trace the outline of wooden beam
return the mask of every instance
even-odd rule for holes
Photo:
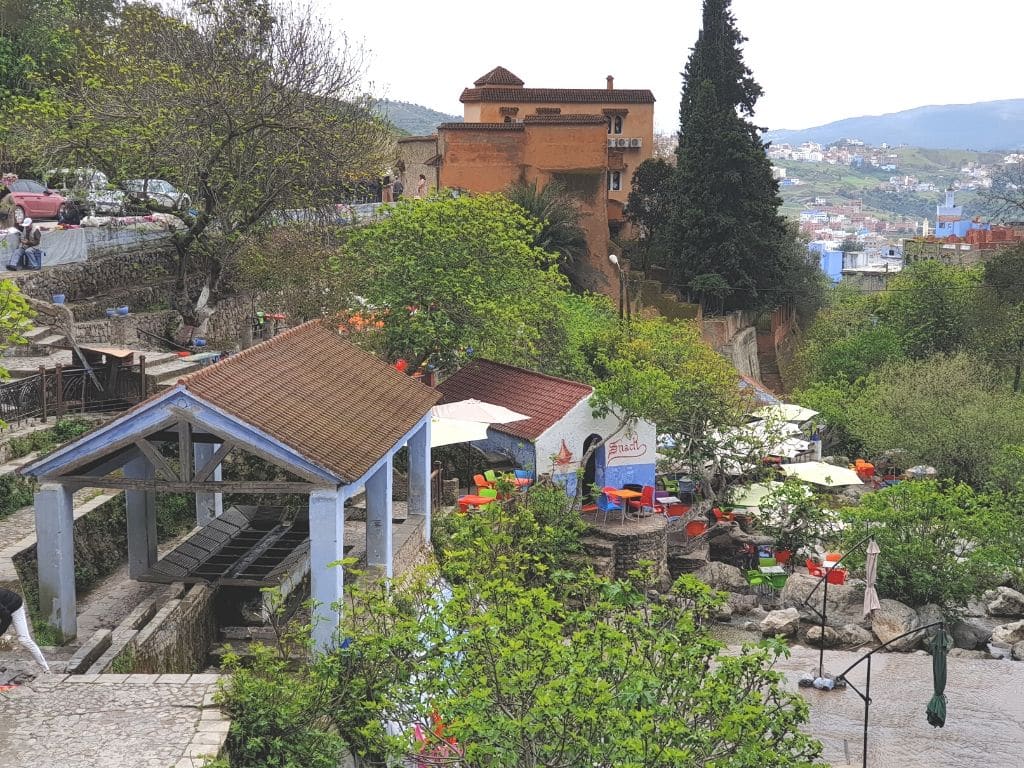
[[[192,437],[193,444],[220,444],[224,442],[226,438],[216,434],[196,432],[194,431]],[[168,442],[175,443],[179,440],[178,431],[164,430],[146,436],[152,442]]]
[[[110,477],[99,477],[84,475],[65,475],[56,479],[62,484],[129,490],[150,490],[180,493],[270,493],[278,494],[297,493],[310,493],[315,490],[323,490],[325,486],[318,486],[311,483],[248,481],[204,482],[167,481],[158,479],[145,480]]]
[[[98,464],[118,451],[125,448],[133,447],[138,437],[137,433],[112,441],[104,446],[101,450],[93,451],[88,455],[69,463],[61,470],[61,474],[79,470],[87,466]],[[169,417],[154,425],[153,431],[164,429],[174,424],[176,420]]]
[[[135,445],[146,458],[156,471],[164,476],[164,479],[170,481],[177,481],[181,479],[174,469],[167,461],[145,438],[143,438],[135,441]]]
[[[194,474],[194,458],[192,440],[192,422],[183,419],[178,422],[178,439],[179,453],[180,475],[181,480],[187,483],[192,481]]]
[[[196,469],[195,477],[192,479],[196,482],[206,482],[228,455],[237,445],[232,441],[228,440],[223,443],[209,460],[201,467]]]

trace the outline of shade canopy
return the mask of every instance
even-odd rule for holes
[[[486,439],[488,424],[485,422],[433,417],[431,421],[431,448]]]
[[[511,410],[502,406],[473,399],[468,399],[434,406],[432,413],[433,417],[499,424],[527,420],[529,416]]]
[[[794,404],[784,403],[777,403],[779,404],[765,406],[753,412],[753,415],[759,418],[780,421],[798,423],[802,423],[807,421],[818,415],[817,411]]]
[[[777,456],[785,458],[793,458],[810,450],[810,442],[796,438],[788,438],[770,447],[767,452],[769,456]]]
[[[754,484],[738,490],[735,498],[733,499],[732,504],[744,507],[757,507],[768,496],[774,493],[783,486],[783,483],[773,481],[763,484]]]
[[[823,462],[814,461],[780,465],[780,469],[788,476],[795,477],[805,482],[830,487],[835,487],[864,484],[855,472],[845,467],[836,466]]]

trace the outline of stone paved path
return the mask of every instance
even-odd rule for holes
[[[49,675],[0,695],[0,768],[191,768],[203,765],[202,755],[215,754],[221,747],[229,726],[212,701],[217,675],[83,675],[77,676]]]

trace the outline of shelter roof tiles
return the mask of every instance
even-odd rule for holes
[[[518,122],[498,123],[451,122],[449,122],[451,123],[443,123],[438,126],[438,131],[450,130],[459,131],[524,131],[524,124]]]
[[[438,388],[443,395],[441,403],[449,403],[472,398],[502,406],[530,417],[526,420],[504,424],[492,425],[492,429],[527,440],[534,440],[555,424],[581,401],[591,396],[594,390],[588,385],[486,360],[475,360],[441,383]]]
[[[293,328],[271,339],[181,379],[179,383],[190,392],[235,417],[263,431],[349,483],[360,478],[429,412],[438,399],[439,394],[341,337],[335,329],[317,319]]]
[[[572,89],[550,88],[489,88],[466,88],[460,96],[460,102],[522,102],[614,104],[619,103],[655,103],[654,93],[647,89]]]

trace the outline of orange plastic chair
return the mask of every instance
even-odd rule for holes
[[[814,577],[821,578],[824,574],[823,569],[812,559],[808,558],[806,561],[806,565],[809,575]]]
[[[493,487],[492,483],[485,479],[484,474],[477,474],[473,476],[473,483],[477,486],[478,490],[483,489],[488,489]]]
[[[684,527],[684,532],[687,537],[693,538],[702,534],[707,531],[707,525],[704,521],[694,520],[687,523]]]

